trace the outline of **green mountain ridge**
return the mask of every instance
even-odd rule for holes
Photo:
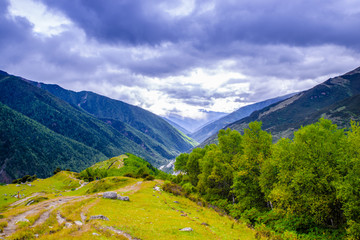
[[[28,174],[37,174],[39,177],[50,176],[56,167],[69,168],[78,171],[100,160],[105,160],[106,156],[102,153],[92,148],[54,132],[37,122],[16,111],[11,109],[0,102],[0,162],[1,166],[0,177],[2,181],[9,182],[13,179]]]
[[[160,117],[150,112],[139,107],[128,104],[121,101],[112,99],[92,92],[86,91],[76,92],[64,89],[57,85],[40,83],[29,81],[31,83],[42,89],[44,89],[74,106],[78,107],[98,118],[112,119],[123,122],[129,125],[152,138],[158,142],[166,146],[166,148],[173,149],[181,152],[186,151],[193,146],[195,142],[182,134],[178,130],[173,127],[166,121]]]
[[[211,136],[217,133],[219,130],[232,123],[248,116],[255,111],[262,109],[270,105],[291,97],[296,94],[287,94],[289,95],[282,96],[275,98],[266,100],[242,107],[235,111],[219,119],[208,124],[197,131],[189,135],[191,137],[200,143],[204,141]]]
[[[191,139],[190,139],[169,125],[165,121],[165,126],[171,128],[172,134],[165,133],[167,129],[163,129],[163,135],[158,134],[157,139],[143,132],[134,128],[130,124],[113,119],[100,119],[75,105],[72,105],[55,96],[49,92],[34,85],[29,81],[2,72],[0,75],[0,102],[4,104],[13,110],[35,121],[42,126],[39,130],[40,132],[46,129],[58,134],[56,138],[49,136],[49,141],[56,141],[62,137],[65,142],[71,140],[88,147],[94,155],[84,154],[74,151],[74,156],[78,157],[79,165],[69,164],[62,161],[55,161],[59,166],[79,170],[80,166],[84,168],[98,161],[129,152],[137,155],[145,159],[157,167],[167,163],[174,158],[185,148],[193,146]],[[8,140],[6,135],[13,134],[19,134],[15,126],[11,125],[8,121],[4,121],[3,126],[0,130],[4,140],[2,141],[3,154],[8,157],[0,159],[3,176],[0,181],[9,181],[10,178],[18,178],[26,174],[36,174],[42,177],[48,176],[54,169],[51,161],[62,158],[59,152],[50,158],[40,157],[31,153],[39,146],[38,141],[28,142],[24,142],[24,158],[14,158],[17,149],[13,149],[11,144],[6,147],[3,143]],[[29,173],[26,164],[21,164],[20,168],[9,169],[5,163],[5,159],[9,158],[25,163],[33,157],[35,160],[34,170],[40,163],[40,159],[44,160],[44,163],[48,163],[45,168],[39,168],[37,171]],[[143,124],[145,132],[162,132],[155,127],[149,127]],[[44,134],[39,134],[37,130],[28,134],[44,136]],[[95,160],[91,160],[96,156],[102,156]],[[163,120],[155,115],[151,119],[159,118]],[[87,160],[87,164],[79,164]],[[134,119],[135,123],[141,122]],[[36,136],[30,136],[30,138],[36,138]]]
[[[294,132],[302,126],[316,122],[321,117],[327,118],[342,127],[349,126],[350,120],[359,118],[358,96],[356,97],[360,92],[360,67],[354,70],[337,77],[332,78],[306,91],[301,92],[290,98],[274,104],[253,113],[250,116],[233,123],[225,127],[242,132],[247,127],[250,122],[257,121],[263,122],[263,129],[271,133],[275,142],[282,137],[291,138]],[[216,142],[216,135],[213,135],[204,141],[200,146],[204,146],[210,143]],[[341,112],[347,114],[335,114],[336,111]],[[338,110],[342,106],[342,111]]]

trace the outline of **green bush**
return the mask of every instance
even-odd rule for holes
[[[163,190],[167,192],[171,193],[177,196],[185,196],[186,194],[186,193],[183,188],[179,185],[174,183],[166,182],[165,182],[162,187]]]
[[[149,175],[143,180],[148,181],[152,181],[156,178],[154,176],[150,175]]]

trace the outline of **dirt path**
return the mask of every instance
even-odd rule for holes
[[[88,210],[100,201],[100,199],[97,199],[92,202],[93,203],[88,204],[84,207],[82,209],[81,214],[80,212],[82,222],[86,222],[87,216],[87,214]]]
[[[42,193],[34,193],[29,196],[23,199],[17,201],[9,205],[11,207],[13,207],[25,202],[31,198],[32,198],[41,194]]]
[[[8,222],[8,226],[3,229],[3,236],[8,236],[15,232],[17,228],[17,227],[16,223],[20,221],[26,221],[26,216],[33,215],[40,212],[40,211],[47,210],[42,214],[41,215],[38,220],[36,220],[33,226],[35,226],[41,224],[47,220],[50,215],[51,209],[59,206],[71,200],[81,198],[83,197],[75,196],[71,196],[73,197],[64,197],[50,200],[43,202],[40,203],[32,207],[28,210],[22,213],[11,218]]]
[[[83,200],[83,199],[95,196],[102,196],[103,193],[95,193],[90,195],[84,196],[80,196],[62,197],[41,202],[33,206],[29,206],[27,210],[24,212],[15,216],[10,217],[8,221],[8,226],[3,229],[1,236],[8,236],[14,233],[17,229],[17,222],[22,221],[27,221],[26,217],[30,215],[34,215],[40,213],[42,210],[43,212],[37,220],[36,220],[32,226],[33,227],[37,226],[43,223],[49,218],[51,213],[53,209],[63,204],[76,199]],[[132,194],[140,190],[141,188],[142,180],[133,184],[116,190],[116,192],[129,192]],[[81,213],[81,218],[84,223],[88,215],[87,214],[88,210],[98,202],[96,199],[93,203],[86,205],[83,209]],[[13,203],[9,206],[13,207],[23,203],[33,197],[40,195],[42,193],[35,193],[30,196]],[[130,235],[122,231],[118,230],[114,228],[107,228],[111,231],[124,236],[129,239],[133,239]],[[58,224],[62,224],[66,220],[58,211],[57,216]],[[83,183],[79,188],[87,185]]]
[[[140,190],[141,189],[141,185],[143,182],[144,181],[140,181],[132,185],[126,186],[122,188],[116,190],[116,192],[129,192],[133,194],[134,193]]]
[[[49,210],[40,215],[40,217],[36,220],[32,226],[33,227],[37,226],[45,222],[50,216],[51,210]]]

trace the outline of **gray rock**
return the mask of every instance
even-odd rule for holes
[[[25,218],[22,218],[18,220],[15,222],[15,224],[19,222],[29,222],[29,220]]]
[[[75,221],[74,223],[79,226],[82,226],[84,224],[80,221]]]
[[[72,223],[68,222],[66,222],[65,225],[66,228],[68,228],[72,227]]]
[[[106,192],[104,193],[103,194],[103,198],[112,199],[117,199],[117,193],[115,192]]]
[[[94,215],[96,216],[92,216],[91,215],[90,220],[99,219],[107,221],[109,221],[109,220],[106,216],[100,215]]]
[[[35,202],[34,200],[30,200],[30,201],[26,203],[26,206],[28,206]]]
[[[118,195],[117,198],[119,200],[125,201],[129,201],[129,197],[127,196],[122,196]]]
[[[185,227],[187,228],[180,229],[180,231],[188,231],[186,232],[190,231],[193,231],[193,229],[189,227]]]
[[[180,203],[178,201],[174,201],[174,203]]]

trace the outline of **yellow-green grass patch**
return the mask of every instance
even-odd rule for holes
[[[76,174],[71,172],[63,171],[51,177],[46,179],[38,179],[34,181],[29,184],[9,184],[0,186],[0,211],[4,211],[6,206],[17,201],[27,197],[34,193],[38,192],[49,193],[59,193],[63,191],[71,189],[80,186],[79,180],[75,178]],[[20,199],[17,198],[18,195],[20,195]]]
[[[199,206],[195,203],[186,198],[174,196],[165,192],[156,192],[151,188],[156,184],[153,182],[144,182],[139,191],[129,196],[130,202],[107,199],[102,199],[93,207],[89,209],[89,215],[103,215],[109,218],[110,221],[97,221],[104,226],[113,226],[135,237],[142,239],[240,239],[255,239],[255,232],[247,228],[244,224],[240,224],[226,216],[221,216],[213,210]],[[189,227],[194,230],[190,232],[183,232],[178,230]],[[174,203],[176,201],[180,203]]]

